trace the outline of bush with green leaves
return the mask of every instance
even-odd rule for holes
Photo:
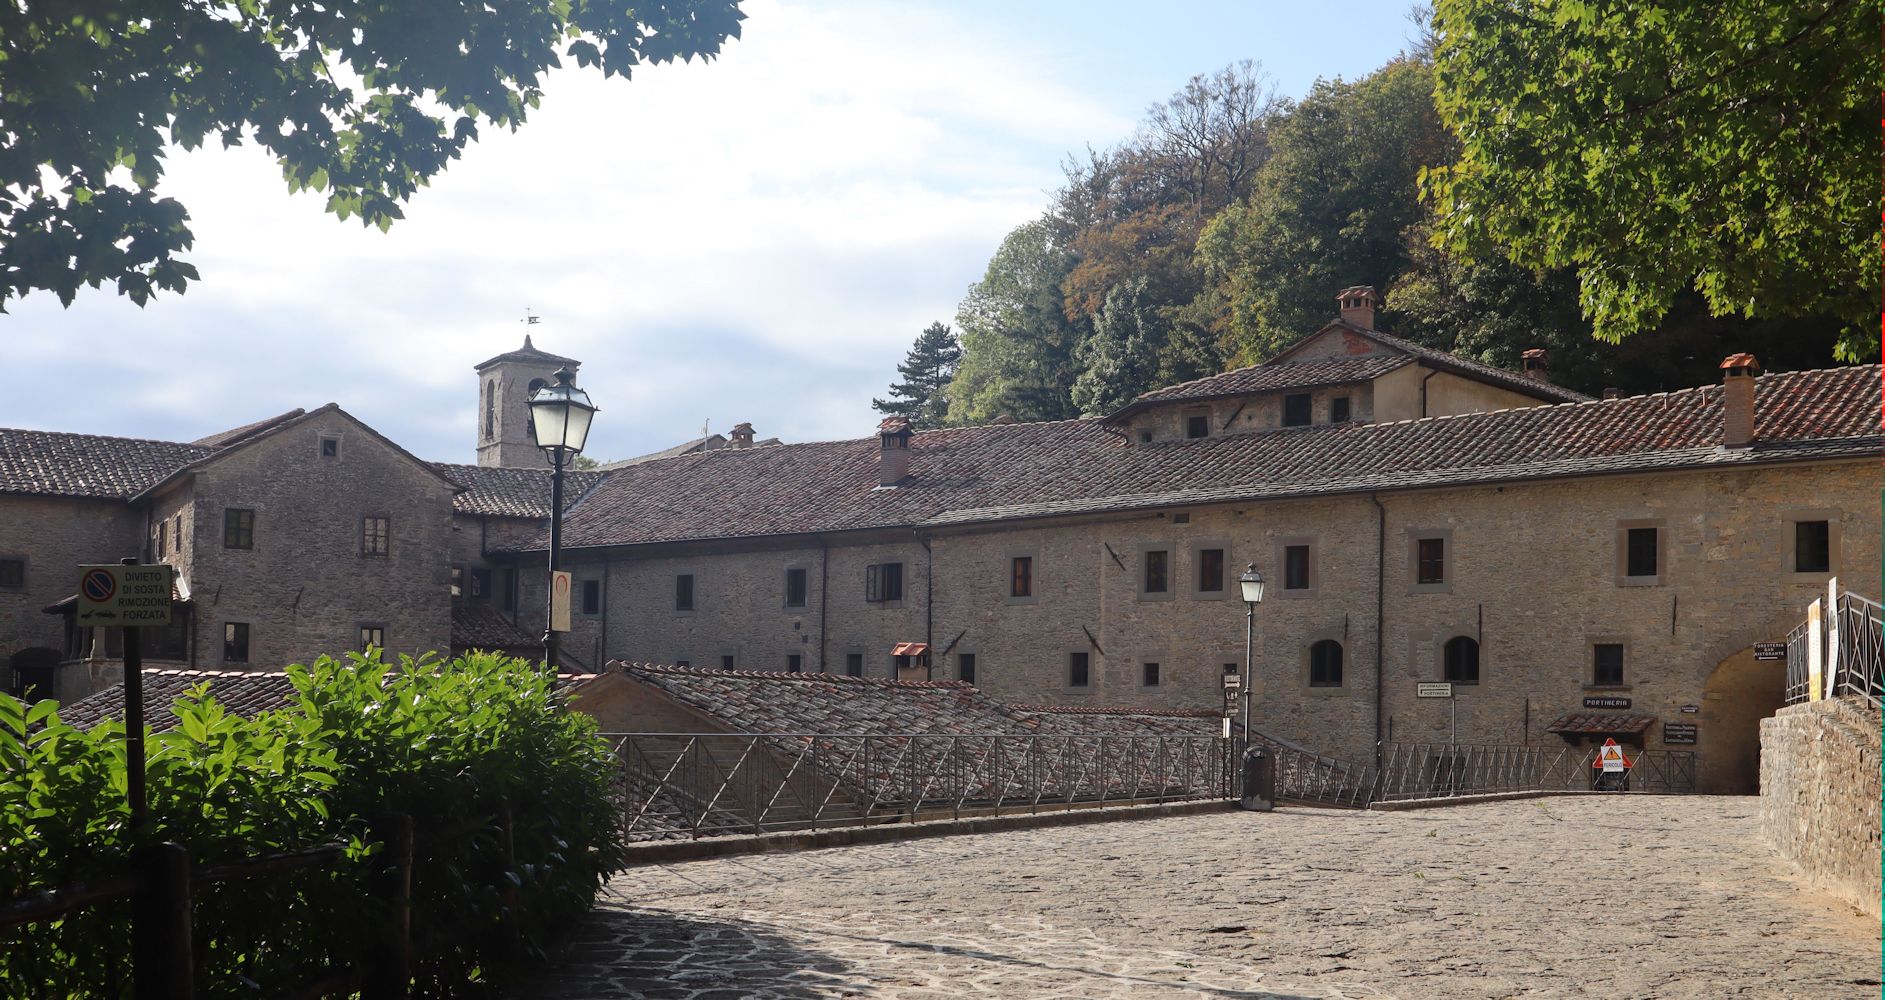
[[[269,995],[331,967],[359,968],[385,933],[387,914],[371,892],[389,816],[404,813],[415,823],[412,917],[417,994],[457,996],[490,982],[508,962],[540,953],[551,934],[588,907],[605,877],[621,862],[620,810],[609,794],[615,759],[587,716],[565,709],[549,678],[528,662],[488,654],[384,663],[375,652],[287,668],[296,696],[286,707],[247,718],[231,715],[200,686],[174,705],[177,726],[148,736],[147,780],[152,822],[133,834],[126,802],[125,728],[114,721],[79,730],[60,721],[54,701],[29,705],[0,694],[0,904],[49,888],[124,874],[141,843],[181,842],[200,865],[328,843],[346,844],[341,862],[286,874],[195,885],[199,991],[205,996]],[[0,932],[0,995],[30,997],[129,995],[129,906],[108,902],[65,919]]]

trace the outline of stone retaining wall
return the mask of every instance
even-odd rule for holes
[[[1786,707],[1761,723],[1761,828],[1764,837],[1780,854],[1797,864],[1812,883],[1875,916],[1880,915],[1881,799],[1880,713],[1860,703],[1838,699]]]

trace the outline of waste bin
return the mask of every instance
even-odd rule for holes
[[[1242,809],[1254,811],[1269,811],[1273,808],[1275,783],[1275,758],[1261,747],[1252,746],[1246,749],[1241,763],[1239,804]]]

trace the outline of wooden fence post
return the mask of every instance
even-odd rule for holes
[[[404,1000],[409,994],[412,970],[411,888],[414,844],[414,827],[411,815],[393,814],[376,825],[375,833],[384,845],[373,882],[373,894],[384,907],[388,917],[384,938],[372,942],[361,990],[362,1000]]]
[[[194,1000],[191,864],[187,848],[175,843],[155,843],[140,849],[134,854],[136,866],[143,883],[133,899],[133,974],[135,1000]]]

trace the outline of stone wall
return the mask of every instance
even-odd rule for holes
[[[1876,917],[1880,914],[1881,788],[1880,713],[1843,698],[1790,706],[1761,723],[1761,827],[1763,835],[1782,856],[1797,864],[1810,882]]]

